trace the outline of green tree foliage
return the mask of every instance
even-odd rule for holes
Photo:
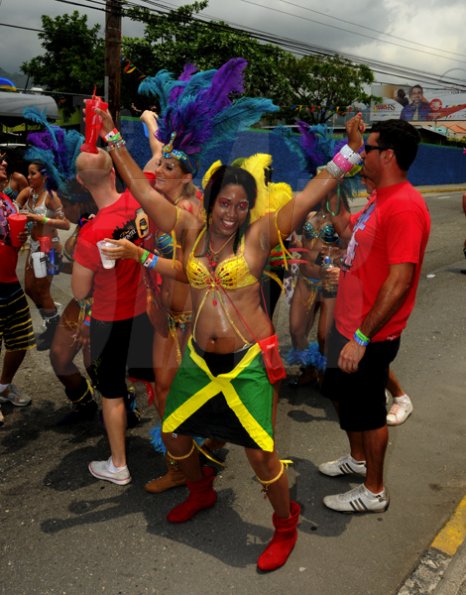
[[[178,76],[186,63],[193,63],[201,70],[209,68],[217,68],[231,58],[240,56],[245,58],[249,63],[246,73],[245,94],[253,96],[264,96],[272,98],[279,105],[288,99],[290,88],[287,78],[280,66],[288,55],[284,50],[270,44],[262,44],[247,34],[236,30],[221,21],[207,22],[192,20],[194,16],[208,5],[208,1],[204,1],[181,7],[165,15],[155,15],[148,10],[139,8],[128,11],[130,18],[146,23],[144,39],[123,39],[124,55],[147,75],[153,75],[163,67]]]
[[[99,35],[101,26],[95,25],[90,28],[87,24],[87,16],[74,11],[71,15],[67,14],[53,18],[45,15],[41,17],[43,32],[37,34],[46,53],[22,64],[21,68],[22,72],[30,76],[36,85],[45,86],[49,91],[82,94],[91,94],[95,85],[98,94],[103,94],[104,70],[104,39]],[[72,110],[72,97],[68,95],[63,95],[59,102],[68,114]]]
[[[198,15],[208,4],[208,0],[201,0],[160,15],[143,8],[131,8],[124,15],[145,24],[144,38],[123,38],[122,51],[124,58],[137,67],[132,73],[122,72],[121,87],[122,92],[121,105],[128,107],[134,102],[142,108],[147,107],[153,100],[140,97],[137,93],[142,74],[153,75],[163,67],[178,76],[186,63],[195,64],[199,69],[216,68],[231,58],[241,56],[248,61],[245,89],[246,95],[270,97],[282,109],[277,117],[283,122],[292,123],[297,117],[312,123],[326,123],[337,110],[341,113],[354,102],[368,103],[371,98],[363,89],[375,80],[368,66],[354,64],[338,56],[307,56],[299,58],[276,46],[259,42],[246,32],[239,31],[220,21],[203,22]],[[88,27],[87,16],[75,11],[70,15],[55,17],[42,16],[43,31],[39,34],[45,54],[22,64],[22,71],[33,78],[34,83],[46,87],[52,91],[81,94],[90,94],[96,84],[97,94],[103,94],[105,48],[99,25]],[[65,106],[71,111],[71,96],[64,96],[68,102]]]
[[[356,102],[368,104],[376,98],[366,93],[364,88],[374,82],[374,75],[368,66],[355,64],[348,60],[339,56],[306,56],[298,59],[290,55],[285,66],[293,92],[292,103],[296,106],[294,110],[299,118],[312,124],[325,123],[336,113],[344,116],[351,105]]]
[[[201,22],[192,18],[209,4],[205,0],[178,8],[166,15],[158,16],[145,9],[138,8],[128,11],[128,17],[146,23],[144,39],[124,39],[125,55],[147,74],[152,75],[160,69],[165,68],[176,74],[180,73],[185,63],[193,63],[201,69],[218,67],[232,57],[241,56],[248,60],[245,91],[248,95],[269,97],[282,108],[279,116],[282,121],[292,122],[298,117],[313,124],[328,122],[337,111],[343,115],[346,108],[354,102],[369,103],[372,98],[363,89],[374,81],[372,71],[366,65],[358,65],[338,56],[307,56],[299,58],[276,46],[259,42],[248,34],[232,28],[223,22]]]

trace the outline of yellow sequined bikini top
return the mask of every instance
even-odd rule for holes
[[[231,256],[219,263],[214,271],[210,271],[206,264],[194,255],[199,242],[206,231],[205,227],[199,235],[188,258],[186,268],[186,272],[190,286],[199,289],[209,288],[214,289],[219,286],[229,290],[242,288],[258,282],[257,278],[251,274],[247,263],[244,256],[244,235],[241,241],[238,253]]]

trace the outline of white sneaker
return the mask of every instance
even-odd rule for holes
[[[386,417],[387,425],[391,426],[395,426],[400,425],[406,421],[413,411],[413,406],[409,396],[405,394],[403,396],[394,398],[392,405]]]
[[[381,494],[375,494],[368,490],[363,483],[361,485],[347,492],[339,494],[327,496],[323,498],[324,505],[333,510],[340,512],[350,513],[359,512],[385,512],[389,506],[389,498],[385,489]]]
[[[0,394],[0,403],[10,403],[15,406],[19,407],[23,407],[29,405],[32,399],[27,394],[21,393],[17,387],[13,384],[9,384],[7,388]]]
[[[356,474],[365,477],[366,475],[366,461],[357,461],[349,454],[347,454],[334,461],[326,462],[318,466],[319,471],[325,475],[333,477],[338,476]]]
[[[111,470],[109,466],[112,460],[111,457],[105,461],[93,461],[89,463],[88,468],[91,474],[98,479],[109,481],[118,485],[125,485],[131,482],[131,477],[127,466],[115,472]]]

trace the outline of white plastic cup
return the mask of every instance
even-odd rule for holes
[[[111,259],[110,259],[105,255],[103,254],[102,249],[103,248],[110,248],[114,246],[112,243],[105,240],[102,240],[97,242],[97,246],[98,246],[103,267],[103,268],[107,269],[111,269],[115,267],[115,260]]]
[[[47,276],[47,255],[43,252],[35,252],[31,254],[32,261],[34,274],[36,278],[43,278]]]

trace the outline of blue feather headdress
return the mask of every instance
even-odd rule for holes
[[[323,166],[334,157],[334,156],[347,142],[347,138],[336,140],[332,134],[332,130],[327,126],[322,124],[312,125],[302,121],[296,121],[299,132],[299,136],[293,133],[289,129],[281,127],[275,129],[274,134],[278,134],[282,138],[293,153],[297,155],[303,169],[306,169],[312,176],[316,175],[318,168]],[[358,185],[357,181],[352,177],[344,177],[339,187],[344,198],[350,199],[356,194]]]
[[[161,70],[153,77],[146,78],[139,87],[139,93],[149,95],[156,95],[159,100],[161,112],[158,118],[157,138],[163,143],[163,156],[176,158],[185,165],[186,170],[195,175],[199,167],[202,155],[213,148],[233,140],[237,133],[258,122],[264,113],[278,111],[278,107],[270,99],[243,97],[236,99],[244,90],[244,71],[248,62],[242,58],[233,58],[218,69],[196,72],[192,65],[187,65],[180,77],[176,81],[167,70]]]
[[[47,176],[46,185],[47,189],[66,193],[68,183],[75,178],[75,162],[80,151],[80,147],[84,140],[83,136],[75,130],[65,131],[60,127],[49,123],[44,113],[35,108],[24,108],[23,114],[24,118],[44,127],[43,131],[28,134],[27,140],[30,145],[25,154],[25,160],[30,162],[35,161],[43,163],[43,174]]]

